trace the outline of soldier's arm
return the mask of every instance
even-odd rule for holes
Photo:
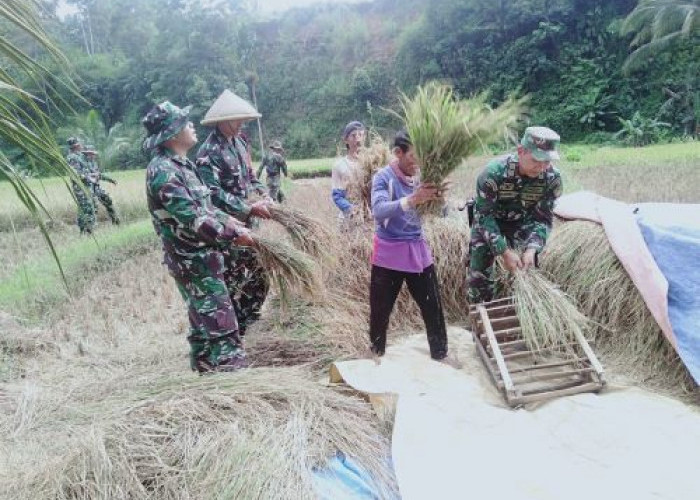
[[[261,162],[256,174],[258,179],[259,177],[260,179],[263,170],[266,164],[266,162],[267,156],[265,156]]]
[[[245,221],[250,215],[251,207],[240,198],[226,191],[222,186],[219,174],[220,168],[211,156],[205,156],[197,160],[198,171],[205,184],[209,187],[214,205],[225,212],[235,217],[240,220]]]
[[[501,255],[508,249],[506,239],[502,234],[495,217],[498,199],[498,183],[488,166],[482,171],[477,180],[477,191],[474,208],[477,217],[476,222],[481,226],[485,238],[493,255]]]
[[[522,228],[529,233],[526,243],[526,248],[533,248],[538,254],[544,247],[553,223],[553,212],[555,200],[562,194],[562,182],[561,177],[557,171],[554,177],[547,187],[543,197],[526,217]]]
[[[267,189],[265,185],[258,179],[258,176],[256,176],[251,164],[248,164],[249,170],[248,168],[250,178],[249,181],[251,185],[259,195],[267,195]]]
[[[286,161],[283,157],[281,160],[281,166],[280,168],[285,177],[288,177],[288,169]]]
[[[200,199],[195,199],[179,175],[172,173],[161,173],[153,185],[156,196],[162,204],[163,208],[179,223],[191,230],[207,243],[222,245],[232,241],[240,234],[236,230],[236,225],[228,220],[232,217],[219,210],[209,210]]]

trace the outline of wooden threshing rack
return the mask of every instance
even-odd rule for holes
[[[530,350],[522,334],[519,320],[512,297],[505,298],[470,306],[470,317],[473,335],[477,350],[498,389],[502,391],[508,404],[514,407],[559,396],[569,395],[584,392],[596,392],[602,389],[605,384],[603,368],[585,338],[580,334],[576,336],[575,341],[565,346]]]

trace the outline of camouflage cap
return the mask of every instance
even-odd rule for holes
[[[359,121],[352,121],[346,125],[343,131],[342,136],[343,140],[347,139],[350,134],[357,130],[365,130],[364,124]]]
[[[186,126],[191,106],[180,108],[169,102],[170,101],[166,101],[153,107],[145,116],[141,121],[148,133],[143,145],[144,150],[151,150],[174,137]]]
[[[69,147],[72,148],[78,145],[80,145],[80,142],[78,138],[76,137],[69,137],[66,142]]]
[[[558,160],[560,157],[558,150],[560,139],[558,134],[548,127],[535,126],[526,128],[521,141],[521,145],[532,153],[533,157],[539,161],[547,161]]]
[[[275,140],[270,144],[269,148],[275,150],[283,151],[284,150],[282,144],[279,140]]]

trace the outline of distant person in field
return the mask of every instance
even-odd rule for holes
[[[69,152],[66,159],[68,164],[73,168],[82,182],[82,188],[76,181],[71,181],[72,185],[72,190],[78,205],[77,225],[81,234],[92,234],[96,223],[95,212],[95,208],[92,197],[90,194],[92,189],[91,169],[87,159],[82,152],[82,145],[76,137],[70,137],[67,141]]]
[[[266,173],[266,182],[270,198],[278,203],[282,203],[284,199],[284,195],[281,189],[281,175],[288,176],[287,165],[284,156],[284,150],[280,141],[275,140],[269,146],[269,152],[263,158],[257,172],[257,176],[260,180],[263,169]]]
[[[153,155],[146,172],[146,190],[148,206],[154,227],[163,244],[164,262],[172,275],[187,306],[190,324],[189,336],[191,368],[201,373],[220,371],[232,371],[247,366],[248,362],[242,343],[235,310],[226,278],[228,269],[221,249],[250,247],[254,245],[248,229],[238,220],[215,207],[210,196],[210,191],[202,180],[194,163],[187,158],[187,152],[196,144],[197,138],[193,125],[188,119],[189,107],[181,109],[167,101],[152,108],[142,121],[148,134],[143,147]]]
[[[442,361],[447,355],[447,334],[440,293],[431,251],[423,235],[421,220],[416,207],[427,202],[440,199],[437,187],[431,184],[419,184],[419,170],[410,138],[404,130],[394,137],[393,148],[394,160],[375,174],[372,181],[371,200],[372,214],[376,224],[375,229],[370,286],[370,331],[371,351],[378,356],[385,354],[387,331],[391,313],[402,285],[406,282],[409,292],[418,305],[426,328],[431,358]]]
[[[196,161],[200,177],[211,191],[213,203],[217,208],[241,221],[248,227],[255,227],[258,218],[269,219],[270,213],[267,207],[270,201],[266,189],[256,176],[251,164],[246,142],[239,136],[242,124],[261,116],[252,105],[229,90],[225,90],[210,107],[201,123],[214,128],[197,152]],[[237,317],[241,337],[245,334],[250,325],[259,318],[261,308],[266,298],[269,288],[267,273],[259,265],[254,249],[247,247],[230,247],[223,251],[228,270],[225,275],[226,284],[232,293],[231,297]],[[257,194],[259,201],[251,201],[252,194]]]
[[[346,155],[338,159],[333,166],[331,175],[332,193],[332,199],[334,203],[340,211],[339,216],[340,220],[346,223],[357,214],[357,207],[350,202],[347,197],[347,193],[348,187],[358,166],[358,152],[364,145],[366,133],[366,129],[362,123],[358,121],[352,121],[345,126],[342,134],[342,138],[346,148]]]
[[[117,181],[107,175],[103,174],[100,169],[97,160],[98,153],[93,146],[88,145],[82,151],[88,163],[91,174],[91,189],[93,197],[93,202],[96,212],[98,205],[98,201],[104,206],[112,223],[116,225],[120,224],[120,220],[115,208],[112,200],[108,193],[104,190],[100,184],[102,180],[116,185]]]
[[[536,265],[538,255],[543,249],[552,226],[554,201],[562,194],[562,182],[559,170],[551,163],[559,158],[558,149],[561,136],[547,127],[527,127],[515,154],[511,154],[491,161],[478,177],[469,251],[469,266],[468,270],[469,300],[472,304],[493,300],[494,291],[494,259],[500,256],[507,271],[525,270]]]

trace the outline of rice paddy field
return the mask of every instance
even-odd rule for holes
[[[80,237],[73,223],[76,208],[65,186],[57,179],[34,181],[52,218],[49,227],[67,278],[62,278],[40,234],[6,185],[0,185],[0,379],[0,499],[119,499],[314,498],[313,471],[342,451],[370,471],[380,498],[395,498],[397,488],[390,462],[391,417],[375,414],[368,402],[351,392],[325,383],[329,361],[366,356],[371,226],[363,226],[350,233],[338,234],[328,179],[300,179],[310,172],[328,175],[333,159],[289,162],[298,179],[284,182],[288,205],[316,218],[328,230],[313,258],[322,291],[314,296],[291,293],[282,301],[278,289],[272,291],[259,322],[248,332],[246,343],[254,367],[232,374],[199,377],[189,371],[186,339],[189,320],[174,283],[161,264],[161,252],[146,213],[142,171],[116,172],[117,186],[106,185],[125,223],[111,227],[102,209],[95,237]],[[542,271],[566,293],[579,310],[599,326],[589,332],[612,380],[661,392],[693,405],[700,404],[698,391],[674,355],[596,228],[577,223],[556,227],[548,246],[551,256]],[[626,201],[700,202],[700,143],[691,142],[640,148],[571,146],[563,150],[561,167],[567,192],[585,189]],[[480,156],[465,163],[452,174],[448,217],[428,226],[426,233],[434,251],[447,317],[452,324],[468,324],[463,265],[469,233],[465,214],[455,209],[473,192],[475,176],[489,158]],[[402,293],[391,322],[390,342],[422,328],[417,308]],[[260,231],[265,238],[295,243],[279,224],[266,221]]]

